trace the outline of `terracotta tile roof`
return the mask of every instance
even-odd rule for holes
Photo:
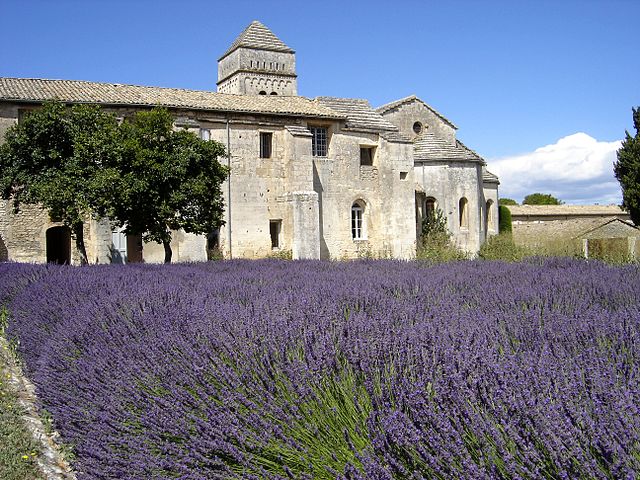
[[[236,39],[229,48],[220,58],[220,60],[238,48],[243,47],[281,52],[292,53],[296,53],[283,42],[268,28],[260,22],[256,20],[251,23]]]
[[[413,143],[412,139],[406,136],[399,132],[381,132],[380,135],[381,137],[390,142],[397,143],[405,143],[409,144]]]
[[[485,167],[482,168],[483,182],[486,183],[495,183],[499,184],[499,177],[496,175],[490,172]]]
[[[158,106],[202,110],[256,114],[264,114],[341,119],[346,117],[317,102],[304,97],[292,96],[258,96],[225,94],[205,91],[91,82],[82,81],[12,78],[0,77],[0,100],[12,101],[39,102],[54,100],[72,103],[92,103],[117,106]]]
[[[449,160],[478,162],[485,163],[481,157],[457,140],[452,144],[446,140],[437,136],[430,132],[426,132],[418,136],[414,141],[414,160],[419,161],[426,161]]]
[[[288,125],[284,127],[288,131],[294,136],[299,136],[312,137],[312,133],[311,132],[307,127],[296,125]]]
[[[511,213],[512,217],[519,216],[550,216],[622,216],[626,218],[629,214],[616,205],[507,205]]]
[[[429,105],[414,95],[409,96],[400,99],[383,105],[375,109],[378,113],[383,114],[391,110],[412,102],[418,102],[422,104],[433,113],[447,124],[453,128],[457,129],[456,125],[449,120]]]
[[[320,104],[346,116],[346,121],[345,128],[353,130],[379,132],[384,131],[395,132],[399,129],[383,117],[372,108],[367,100],[330,97],[317,97],[316,99]]]

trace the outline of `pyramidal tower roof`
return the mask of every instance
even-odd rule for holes
[[[283,42],[268,28],[259,21],[254,20],[236,39],[229,48],[220,58],[222,59],[235,50],[241,47],[258,49],[290,53],[296,53]]]

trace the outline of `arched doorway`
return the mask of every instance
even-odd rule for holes
[[[46,234],[46,247],[47,263],[64,264],[71,264],[71,236],[70,229],[65,226],[57,226],[47,229]]]

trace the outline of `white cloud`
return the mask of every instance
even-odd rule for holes
[[[524,196],[533,192],[549,193],[569,204],[621,204],[621,191],[613,172],[613,165],[616,159],[616,152],[620,147],[621,141],[601,142],[584,133],[577,133],[562,138],[553,144],[541,147],[530,153],[490,160],[487,168],[500,177],[500,196],[511,198],[521,201]]]

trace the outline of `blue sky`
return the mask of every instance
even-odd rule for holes
[[[215,90],[217,59],[252,20],[258,19],[297,52],[299,94],[310,97],[321,95],[366,98],[374,107],[414,93],[459,126],[458,137],[487,160],[490,169],[501,176],[501,195],[519,199],[535,190],[553,193],[569,203],[618,203],[621,195],[610,168],[625,130],[632,128],[631,107],[640,105],[637,20],[640,16],[640,0],[437,1],[272,1],[54,0],[0,0],[4,43],[0,53],[0,76],[70,79]]]

